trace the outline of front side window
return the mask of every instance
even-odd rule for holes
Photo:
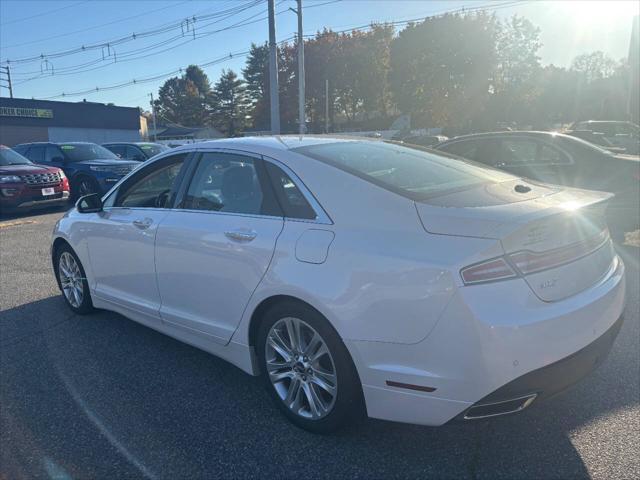
[[[169,149],[170,148],[166,146],[161,144],[147,143],[149,144],[142,144],[138,145],[139,147],[147,158],[150,158]]]
[[[113,153],[120,158],[126,158],[125,151],[125,147],[122,145],[111,145],[107,147],[105,147]]]
[[[273,199],[264,194],[264,182],[258,174],[258,160],[253,158],[240,155],[223,153],[204,153],[200,160],[186,194],[180,205],[182,209],[261,215],[275,215],[277,207],[273,206]]]
[[[143,161],[149,158],[144,155],[138,147],[132,146],[126,146],[126,153],[125,158],[138,161]]]
[[[480,165],[455,157],[451,157],[444,153],[416,149],[390,143],[376,142],[347,141],[341,142],[322,143],[293,149],[293,151],[329,164],[381,187],[415,200],[422,200],[451,191],[470,188],[485,183],[493,183],[512,179],[512,175],[485,168]]]
[[[46,147],[45,156],[45,161],[49,163],[52,162],[63,162],[64,160],[62,154],[58,148],[54,146],[48,146]]]
[[[118,207],[133,208],[167,208],[171,205],[180,172],[187,154],[183,154],[170,157],[143,168],[120,187],[114,205]]]

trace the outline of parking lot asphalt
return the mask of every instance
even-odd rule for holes
[[[215,357],[142,326],[119,315],[103,311],[87,317],[73,316],[62,300],[51,271],[49,253],[51,232],[59,211],[0,221],[0,479],[42,478],[73,479],[157,478],[176,479],[224,478],[341,478],[572,478],[625,479],[640,478],[640,247],[619,245],[618,249],[627,266],[628,297],[623,328],[604,364],[573,389],[517,415],[432,428],[369,420],[333,435],[316,436],[297,429],[280,415],[257,380]]]

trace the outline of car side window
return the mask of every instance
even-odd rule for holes
[[[314,210],[307,201],[303,194],[287,173],[277,166],[269,162],[264,162],[273,186],[277,199],[283,210],[285,216],[289,218],[306,219],[315,219],[317,216]]]
[[[125,147],[121,145],[111,145],[107,147],[107,148],[120,158],[126,158],[125,153]]]
[[[126,154],[123,158],[131,159],[134,160],[139,161],[143,161],[147,159],[146,157],[138,147],[130,146],[126,146]]]
[[[114,207],[135,208],[168,208],[172,203],[177,185],[177,180],[188,153],[168,157],[141,169],[118,189],[117,197],[114,202]]]
[[[560,151],[554,148],[544,144],[540,144],[538,155],[538,163],[543,164],[553,165],[566,164],[571,163],[567,155]]]
[[[43,163],[45,160],[45,146],[33,146],[29,148],[26,157],[34,163]]]
[[[269,186],[265,178],[258,173],[260,161],[254,158],[235,154],[209,152],[202,155],[187,191],[179,208],[196,210],[261,215],[280,215],[275,200],[268,190]]]
[[[520,139],[503,139],[501,142],[497,158],[497,166],[521,166],[536,163],[537,157],[537,144],[534,140]]]
[[[57,147],[53,146],[47,146],[45,152],[45,161],[46,163],[57,162],[61,162],[65,159],[64,158],[61,152]]]
[[[460,142],[455,142],[451,144],[443,146],[441,149],[446,152],[455,155],[465,158],[475,160],[478,147],[477,142],[469,141],[462,141]]]

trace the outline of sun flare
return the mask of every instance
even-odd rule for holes
[[[604,1],[588,0],[567,0],[559,2],[564,14],[570,15],[581,22],[587,24],[629,20],[635,15],[640,15],[640,3],[635,1],[617,0]]]

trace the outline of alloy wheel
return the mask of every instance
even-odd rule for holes
[[[91,181],[87,180],[82,180],[79,185],[79,190],[80,196],[88,195],[94,193],[95,193],[95,189]]]
[[[83,278],[79,267],[74,257],[68,252],[63,252],[60,257],[59,262],[58,269],[61,286],[66,299],[75,308],[79,308],[82,304],[84,297]]]
[[[337,375],[334,361],[325,341],[317,331],[308,324],[297,318],[288,317],[278,320],[271,328],[267,336],[265,348],[266,369],[271,383],[279,397],[293,413],[306,419],[317,420],[329,414],[334,406],[337,395]]]

